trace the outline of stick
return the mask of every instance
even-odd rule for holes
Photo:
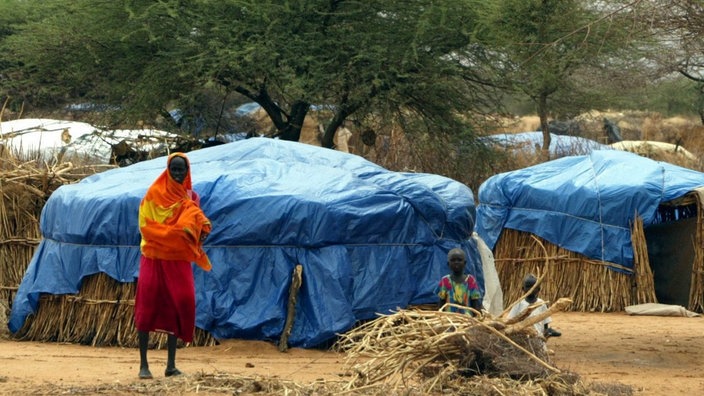
[[[284,329],[281,335],[278,348],[280,352],[285,352],[288,348],[288,341],[292,328],[295,315],[295,308],[298,292],[302,283],[302,265],[298,264],[294,269],[292,276],[292,282],[289,291],[289,296],[286,323],[285,321]]]

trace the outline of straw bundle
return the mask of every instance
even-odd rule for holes
[[[1,300],[0,302],[0,340],[2,339],[9,338],[9,330],[7,326],[8,319],[7,318],[7,312],[9,311],[5,305]]]
[[[635,271],[634,278],[635,283],[632,288],[632,305],[651,302],[658,302],[655,293],[654,276],[649,261],[645,233],[642,219],[637,214],[631,228],[631,238],[634,256],[634,267]]]
[[[111,346],[138,347],[137,333],[134,327],[133,318],[136,283],[120,283],[102,273],[84,278],[80,292],[76,295],[42,295],[36,313],[28,318],[23,327],[14,336],[19,339],[26,340],[74,343],[95,346]],[[196,328],[192,345],[197,346],[215,345],[215,341],[210,334],[200,329]],[[150,333],[150,348],[163,349],[166,345],[167,335],[160,333]]]
[[[558,311],[562,310],[572,302],[568,299],[561,299],[540,315],[530,316],[531,310],[526,310],[521,316],[511,319],[506,318],[507,310],[496,319],[484,311],[476,316],[443,311],[400,310],[390,315],[383,315],[342,335],[334,348],[348,352],[346,362],[354,374],[346,389],[354,392],[384,384],[396,389],[401,388],[417,390],[421,394],[441,391],[455,379],[479,376],[497,376],[526,379],[544,378],[562,372],[551,365],[544,338],[537,334],[533,324]]]

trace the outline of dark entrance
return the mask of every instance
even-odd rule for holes
[[[647,226],[644,231],[647,243],[648,255],[654,278],[655,293],[659,303],[678,305],[688,308],[694,257],[694,240],[696,233],[696,216],[676,221]]]

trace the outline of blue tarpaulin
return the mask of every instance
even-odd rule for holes
[[[197,311],[196,326],[211,333],[217,339],[235,338],[269,340],[278,339],[285,324],[291,275],[297,263],[303,265],[303,283],[298,296],[295,319],[289,341],[292,346],[313,347],[351,328],[355,322],[410,305],[437,302],[433,291],[440,278],[448,272],[446,253],[453,247],[461,247],[469,254],[468,269],[483,284],[480,258],[471,239],[475,214],[472,191],[461,183],[438,175],[392,172],[354,155],[308,145],[263,138],[255,138],[190,152],[194,190],[201,196],[201,207],[214,225],[204,247],[213,264],[212,272],[205,272],[194,266]],[[76,294],[84,277],[101,272],[121,282],[134,282],[138,274],[139,255],[138,206],[148,187],[165,167],[164,157],[93,175],[76,184],[62,186],[54,192],[43,208],[40,225],[43,238],[26,272],[13,304],[9,325],[11,332],[19,331],[27,316],[35,311],[41,293]]]
[[[683,196],[704,184],[704,173],[661,162],[654,161],[631,153],[613,150],[593,151],[590,155],[565,157],[523,169],[492,176],[479,187],[476,231],[490,247],[494,247],[503,229],[508,228],[535,234],[556,245],[591,258],[613,263],[633,269],[633,258],[630,225],[636,215],[642,217],[645,226],[655,223],[657,209],[660,204]]]

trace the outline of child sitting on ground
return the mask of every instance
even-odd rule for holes
[[[448,263],[451,273],[443,277],[440,281],[436,290],[440,300],[440,306],[449,303],[473,308],[477,311],[481,311],[482,306],[481,301],[481,294],[476,279],[470,274],[465,274],[464,271],[466,264],[466,256],[463,250],[459,248],[453,248],[448,254]],[[449,306],[445,309],[450,312],[468,313],[473,314],[470,310],[453,306]]]
[[[539,284],[531,293],[518,303],[514,305],[508,315],[508,318],[512,318],[518,316],[530,306],[537,304],[541,305],[531,312],[530,316],[535,316],[548,310],[547,305],[538,295],[540,288]],[[542,334],[545,338],[552,337],[557,337],[562,336],[560,332],[548,326],[553,321],[549,316],[541,321],[534,324],[538,334]],[[537,283],[537,279],[533,274],[529,274],[524,277],[522,290],[523,289],[524,293],[529,291]]]

